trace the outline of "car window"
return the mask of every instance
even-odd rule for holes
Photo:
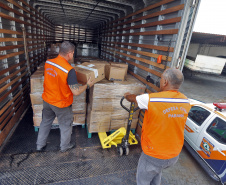
[[[193,106],[190,110],[188,115],[188,119],[189,118],[195,123],[200,126],[202,125],[202,124],[210,114],[211,113],[207,110],[201,107],[195,106]]]
[[[217,140],[217,141],[221,143],[226,144],[226,122],[220,118],[218,117],[214,119],[210,125],[207,130],[207,134],[208,133]]]

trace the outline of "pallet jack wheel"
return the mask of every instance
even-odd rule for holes
[[[123,155],[123,148],[120,146],[118,146],[117,149],[118,154],[121,156]]]
[[[126,156],[129,155],[129,147],[127,145],[125,149],[124,147],[124,153]]]

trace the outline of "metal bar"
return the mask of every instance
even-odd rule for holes
[[[198,10],[201,2],[201,0],[196,0],[195,5],[195,9],[192,11],[194,11],[191,19],[190,26],[188,31],[188,35],[185,42],[184,50],[181,57],[181,64],[179,68],[182,70],[183,70],[184,65],[186,57],[185,54],[187,54],[187,53],[189,46],[192,35],[192,31],[195,24],[194,23],[196,19]]]

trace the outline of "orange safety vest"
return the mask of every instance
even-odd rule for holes
[[[44,79],[44,91],[42,95],[43,100],[48,103],[57,107],[62,108],[70,106],[73,102],[73,94],[70,89],[67,82],[68,73],[73,67],[68,63],[66,59],[59,55],[57,56],[59,57],[52,59],[48,59],[45,64]]]
[[[178,156],[182,149],[184,141],[184,129],[188,114],[191,107],[189,102],[186,96],[181,93],[177,91],[161,91],[163,92],[153,93],[149,94],[148,110],[146,110],[143,122],[141,140],[141,144],[143,152],[147,155],[160,159],[170,159]]]

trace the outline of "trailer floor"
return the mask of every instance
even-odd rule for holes
[[[134,145],[130,147],[130,152],[129,156],[118,157],[115,147],[108,149],[102,149],[99,139],[97,134],[93,134],[92,138],[88,140],[86,130],[79,126],[73,127],[72,142],[76,144],[75,148],[62,154],[59,150],[59,144],[60,136],[59,129],[55,129],[51,130],[48,140],[46,151],[39,153],[35,152],[37,134],[34,130],[32,118],[32,110],[30,107],[14,133],[0,154],[0,185],[9,184],[64,184],[87,185],[97,184],[99,185],[106,184],[125,185],[123,184],[136,185],[136,170],[138,161],[141,151],[140,145]],[[173,184],[188,184],[192,185],[197,184],[209,185],[218,183],[209,178],[185,149],[183,149],[179,160],[175,166],[167,169],[163,171],[162,185]]]

